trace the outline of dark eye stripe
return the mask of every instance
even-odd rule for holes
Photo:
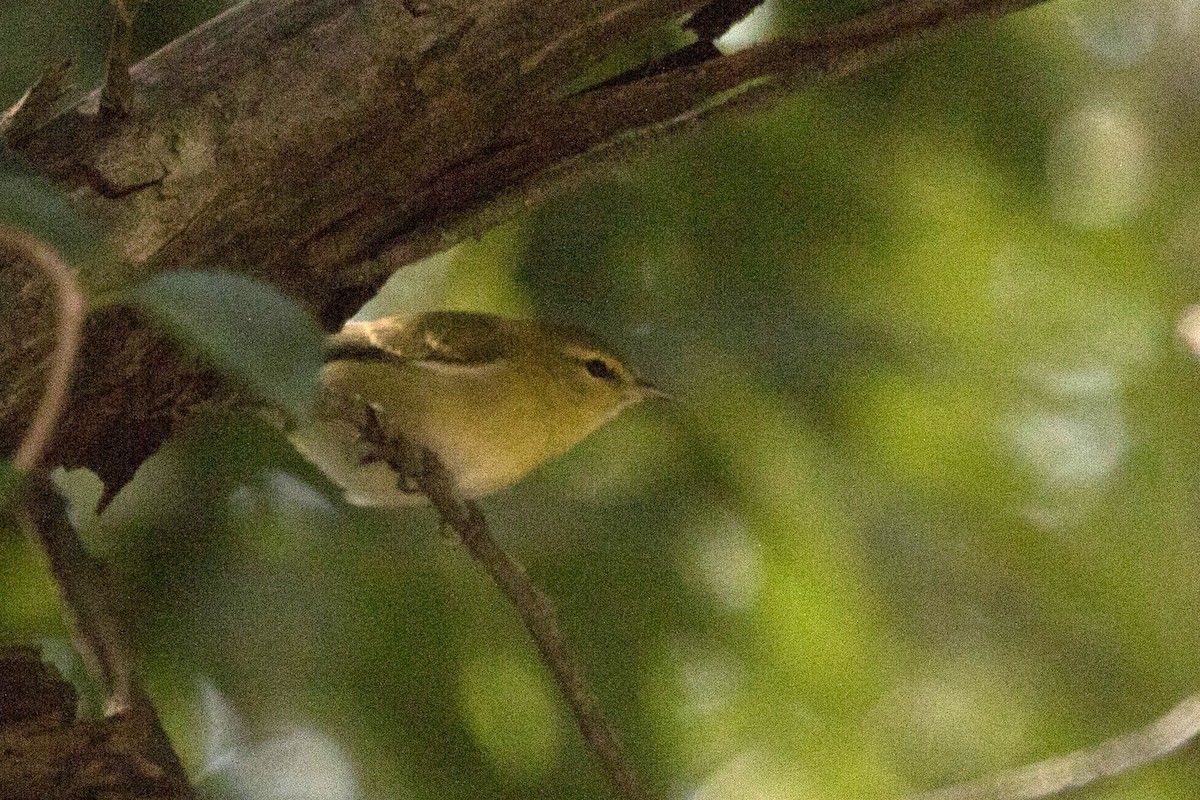
[[[584,365],[589,374],[600,379],[611,380],[617,377],[615,372],[609,364],[602,359],[596,358],[591,358],[584,362]]]

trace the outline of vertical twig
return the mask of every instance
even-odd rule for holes
[[[65,403],[76,358],[80,347],[86,302],[74,274],[49,245],[24,232],[0,224],[0,261],[28,263],[43,271],[56,292],[58,311],[56,342],[49,363],[46,387],[12,462],[23,478],[16,505],[17,517],[31,542],[37,543],[46,556],[51,574],[60,594],[73,639],[91,675],[105,695],[107,715],[123,714],[133,721],[139,734],[129,755],[131,766],[152,780],[167,779],[176,789],[179,797],[194,797],[182,766],[162,728],[157,713],[137,678],[136,648],[119,611],[119,603],[104,564],[87,552],[68,518],[64,503],[46,472],[38,467]]]
[[[90,674],[106,697],[107,713],[119,713],[131,706],[135,687],[136,657],[132,639],[122,621],[119,606],[104,564],[87,552],[66,515],[63,502],[50,478],[40,469],[26,476],[18,512],[22,525],[31,541],[39,544],[47,559],[50,572],[59,591],[75,643]]]
[[[129,72],[133,57],[133,23],[136,12],[137,0],[110,0],[114,11],[107,58],[105,83],[101,91],[100,106],[102,112],[119,116],[127,115],[131,106],[132,84]]]

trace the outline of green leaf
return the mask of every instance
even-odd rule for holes
[[[268,402],[303,418],[310,411],[322,361],[323,334],[314,320],[299,304],[262,282],[240,274],[228,272],[175,271],[161,273],[128,291],[125,298],[154,315],[180,340],[203,352],[224,372],[237,379]]]
[[[67,469],[60,466],[53,471],[52,479],[66,503],[68,516],[75,530],[83,530],[93,524],[97,519],[99,502],[104,493],[104,483],[95,472],[86,468],[77,468]]]
[[[102,242],[98,228],[71,204],[62,189],[45,177],[31,170],[23,159],[12,152],[0,150],[0,223],[26,231],[54,247],[66,262],[77,264],[86,261],[98,251]]]

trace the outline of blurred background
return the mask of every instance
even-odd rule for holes
[[[485,501],[492,527],[551,597],[610,715],[660,797],[691,800],[885,797],[965,779],[1084,746],[1147,723],[1200,685],[1198,364],[1186,345],[1200,294],[1200,6],[1190,0],[1057,1],[957,35],[847,81],[798,93],[767,113],[709,123],[701,132],[653,147],[609,176],[396,276],[363,316],[444,306],[586,323],[679,401],[639,406],[518,486]],[[601,798],[605,787],[513,612],[468,557],[443,539],[429,510],[384,513],[346,507],[333,487],[253,417],[211,418],[151,460],[101,518],[88,512],[100,488],[86,472],[60,475],[87,538],[128,588],[153,694],[188,766],[212,794],[252,798]],[[7,105],[53,56],[75,55],[84,87],[99,82],[108,4],[59,1],[0,8],[0,80]],[[0,531],[0,641],[43,641],[49,657],[78,674],[42,561],[16,533]],[[1080,798],[1194,798],[1200,759],[1190,751],[1080,792]],[[731,47],[851,13],[863,5],[774,0],[721,44]],[[138,25],[146,52],[222,10],[219,2],[145,3]]]

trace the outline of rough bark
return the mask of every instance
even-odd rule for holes
[[[129,715],[119,715],[100,721],[76,720],[76,695],[74,689],[40,661],[36,649],[14,646],[0,651],[0,796],[9,800],[93,800],[99,798],[140,798],[151,800],[191,797],[190,790],[170,781],[165,770],[146,757],[145,728]]]
[[[566,95],[561,91],[604,55],[705,5],[704,0],[375,0],[252,0],[237,6],[133,67],[129,115],[99,113],[99,92],[12,144],[101,224],[119,259],[89,270],[84,279],[96,294],[162,270],[225,268],[261,277],[306,305],[328,330],[338,327],[397,267],[455,243],[582,175],[647,133],[675,128],[737,97],[763,99],[807,82],[845,75],[894,55],[967,20],[1007,13],[1037,0],[905,0],[822,30],[695,63],[685,59],[589,90]],[[89,315],[82,358],[67,411],[46,457],[47,463],[91,467],[113,491],[197,410],[237,403],[237,392],[123,306],[108,306]],[[53,333],[36,277],[18,266],[0,269],[0,383],[11,389],[0,402],[0,447],[11,452],[28,418]]]

